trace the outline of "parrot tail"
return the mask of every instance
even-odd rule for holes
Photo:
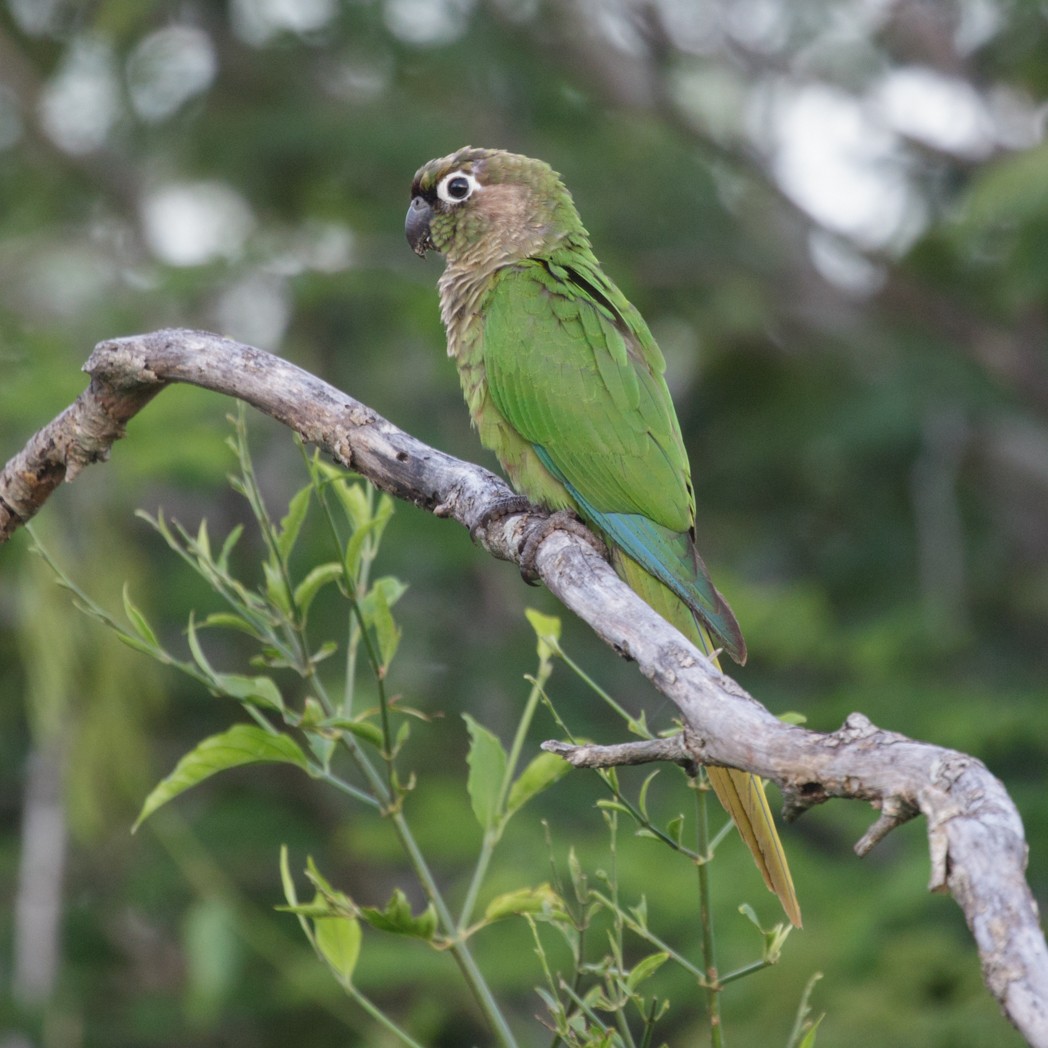
[[[778,897],[789,920],[796,927],[802,927],[801,912],[786,857],[774,823],[762,780],[755,775],[734,769],[708,766],[706,770],[711,786],[723,806],[732,818],[742,837],[751,852],[768,888]]]
[[[779,899],[790,922],[798,928],[802,926],[800,909],[788,864],[765,793],[763,781],[753,774],[735,769],[707,766],[706,772],[716,796],[731,817],[750,851],[767,886]],[[713,647],[703,627],[697,622],[693,613],[674,593],[631,558],[617,551],[613,558],[617,572],[638,595],[712,658]]]

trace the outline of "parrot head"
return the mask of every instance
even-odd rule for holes
[[[586,236],[572,200],[556,172],[545,162],[501,150],[465,147],[447,156],[429,161],[418,170],[412,183],[410,204],[405,221],[405,233],[410,246],[423,258],[428,250],[436,250],[454,265],[486,267],[508,264],[550,249],[570,234]]]

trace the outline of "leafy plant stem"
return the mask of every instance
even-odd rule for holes
[[[821,1018],[813,1022],[809,1018],[811,1011],[810,999],[816,983],[823,977],[821,972],[814,972],[806,984],[798,1008],[793,1027],[786,1048],[804,1048],[808,1045],[814,1044],[815,1031],[821,1023]]]
[[[232,442],[241,473],[235,486],[248,501],[272,560],[279,570],[286,593],[291,616],[287,624],[295,626],[287,632],[292,635],[293,646],[301,652],[299,629],[301,625],[301,617],[295,605],[294,591],[287,558],[281,550],[274,524],[266,508],[248,446],[246,420],[246,406],[243,401],[237,401],[237,415],[233,420],[235,435]]]
[[[607,1032],[607,1026],[602,1022],[594,1011],[586,1002],[573,986],[569,986],[567,982],[561,979],[560,986],[563,991],[576,1005],[580,1010],[594,1025],[599,1030],[603,1033]]]
[[[352,707],[353,685],[357,667],[358,646],[362,643],[377,687],[382,720],[386,777],[382,776],[355,740],[344,735],[341,740],[373,792],[368,802],[383,810],[391,822],[406,856],[427,899],[433,906],[448,938],[449,949],[474,997],[501,1045],[515,1048],[516,1041],[464,938],[460,935],[451,913],[405,816],[397,803],[398,788],[393,765],[393,744],[382,665],[366,628],[358,596],[367,585],[370,565],[374,559],[377,543],[370,537],[363,543],[357,573],[351,572],[330,504],[325,496],[323,480],[316,471],[311,470],[317,496],[342,565],[343,579],[351,609],[350,635],[347,647],[346,690],[343,701],[343,713],[349,717]],[[327,772],[324,779],[355,798],[360,791]],[[368,488],[368,511],[373,513],[373,491]],[[324,698],[324,689],[320,686],[317,693]]]
[[[508,755],[505,774],[500,788],[497,809],[501,814],[499,822],[484,833],[480,850],[461,911],[457,928],[460,936],[470,924],[478,895],[495,849],[503,830],[507,816],[505,810],[509,792],[527,733],[541,698],[544,685],[553,670],[549,660],[542,660],[537,676],[532,679],[532,685]]]
[[[345,685],[341,707],[343,716],[351,717],[359,647],[362,642],[375,681],[378,696],[383,737],[383,749],[386,756],[387,784],[391,793],[396,791],[396,778],[393,763],[393,742],[385,684],[385,677],[379,656],[368,633],[357,595],[367,589],[371,564],[376,554],[373,540],[367,539],[362,546],[358,572],[355,577],[352,573],[344,552],[344,547],[331,508],[325,495],[323,482],[316,472],[312,472],[317,497],[322,509],[341,564],[346,595],[350,605],[350,618],[346,658]],[[373,489],[368,485],[368,511],[373,512]]]
[[[701,938],[701,949],[706,977],[705,984],[712,1048],[723,1048],[724,1043],[720,1006],[720,985],[717,971],[707,857],[710,843],[708,819],[707,789],[704,783],[696,787],[696,843],[698,852],[703,858],[696,864],[700,912]]]
[[[758,971],[762,970],[770,965],[769,961],[762,959],[740,967],[718,978],[718,986],[723,987],[739,979]]]
[[[389,816],[426,897],[433,905],[441,922],[449,933],[449,948],[479,1006],[490,1024],[500,1044],[508,1048],[516,1048],[516,1041],[465,940],[458,935],[452,915],[411,830],[402,812],[396,811]]]
[[[636,726],[637,722],[609,693],[598,684],[574,661],[561,649],[559,642],[555,642],[555,652],[576,675],[625,722],[632,726]],[[644,732],[645,737],[650,737],[650,733]]]
[[[594,890],[590,893],[594,900],[599,902],[609,910],[616,911],[623,924],[642,939],[666,954],[697,980],[699,985],[706,987],[708,982],[705,973],[689,961],[643,924],[635,920],[610,897]]]
[[[506,771],[499,799],[499,808],[504,809],[519,759],[524,746],[527,734],[542,695],[543,689],[552,672],[552,665],[547,659],[540,664],[536,677],[532,679],[532,685],[508,754]]]
[[[315,777],[367,806],[376,809],[382,809],[382,803],[374,796],[346,782],[327,769],[316,772]]]
[[[641,810],[622,793],[618,787],[616,778],[606,770],[597,770],[600,777],[614,797],[616,802],[627,810],[633,820],[653,837],[673,850],[680,853],[697,863],[704,861],[703,855],[686,847],[652,822]]]
[[[516,1048],[516,1041],[464,938],[460,934],[445,898],[441,892],[403,811],[396,806],[396,793],[353,739],[343,736],[343,743],[373,792],[368,803],[381,809],[393,826],[401,846],[428,901],[433,905],[448,941],[448,947],[481,1010],[504,1048]],[[354,788],[333,776],[323,778],[356,797]]]
[[[413,1039],[409,1034],[396,1024],[376,1005],[367,997],[349,980],[339,980],[340,984],[348,995],[376,1022],[409,1048],[425,1048],[421,1044]]]

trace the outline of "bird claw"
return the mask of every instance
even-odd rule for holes
[[[496,502],[480,516],[479,520],[470,527],[469,532],[471,539],[476,543],[479,532],[486,531],[494,524],[509,516],[531,512],[535,507],[524,497],[511,495],[500,499]]]
[[[607,547],[586,525],[573,511],[564,509],[554,512],[530,531],[529,535],[525,538],[520,549],[520,571],[522,579],[529,585],[539,585],[539,576],[535,561],[540,544],[554,531],[564,531],[583,539],[606,559],[608,555]]]

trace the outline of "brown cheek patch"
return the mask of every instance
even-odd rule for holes
[[[476,195],[476,209],[483,213],[486,227],[507,247],[512,245],[523,257],[540,246],[547,227],[544,215],[540,214],[528,189],[520,184],[501,183],[483,187]]]
[[[509,231],[520,231],[528,225],[528,193],[522,186],[502,183],[483,187],[477,195],[477,206],[490,221],[492,228]]]

